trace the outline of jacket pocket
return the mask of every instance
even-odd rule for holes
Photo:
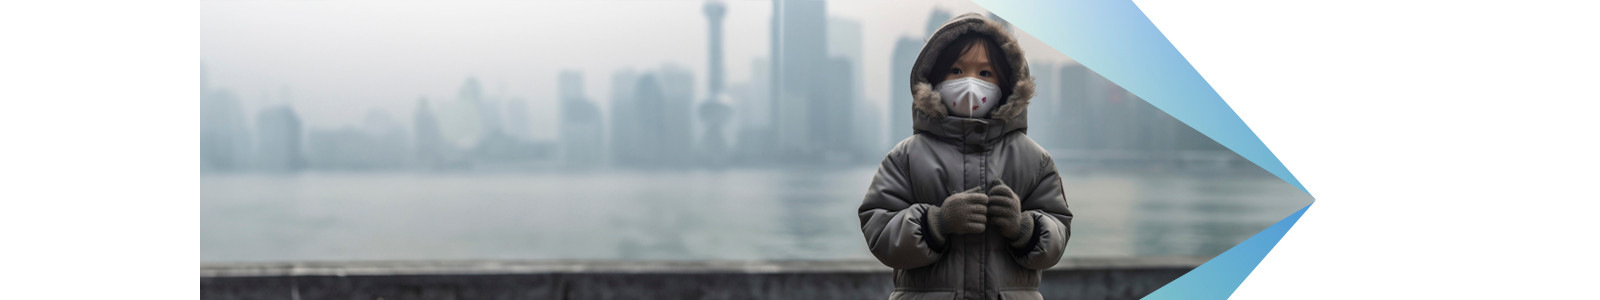
[[[1042,294],[1035,290],[1003,290],[999,292],[1000,299],[1007,300],[1043,300]]]
[[[895,291],[890,294],[889,299],[892,300],[948,300],[955,299],[955,292],[951,291]]]

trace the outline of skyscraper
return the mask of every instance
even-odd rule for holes
[[[639,75],[631,69],[621,69],[613,72],[611,76],[610,107],[610,127],[609,148],[614,161],[619,164],[628,164],[634,162],[634,157],[639,145],[639,137],[640,117],[638,111],[639,104],[636,98],[636,89],[640,86]]]
[[[281,105],[264,109],[258,114],[257,122],[260,165],[263,170],[272,171],[288,172],[297,171],[303,168],[305,164],[302,145],[302,127],[301,120],[292,108],[286,105]]]
[[[736,103],[737,112],[734,117],[738,119],[737,134],[737,156],[745,162],[767,162],[774,152],[772,149],[776,141],[772,119],[775,115],[770,101],[772,80],[770,74],[771,65],[766,59],[756,58],[751,62],[751,78],[749,82],[730,86],[728,91]]]
[[[600,162],[603,157],[604,132],[600,109],[584,95],[582,72],[571,70],[560,72],[558,82],[561,109],[560,113],[560,132],[563,156],[569,164],[584,165],[591,165]]]
[[[512,97],[505,102],[504,125],[505,135],[515,138],[525,140],[529,140],[533,138],[532,129],[528,112],[528,103],[524,98],[518,97]]]
[[[829,53],[840,66],[835,67],[846,69],[841,74],[847,74],[850,79],[837,81],[833,87],[850,91],[837,105],[838,120],[833,125],[833,134],[843,134],[844,144],[840,145],[841,150],[853,156],[874,156],[886,149],[881,146],[881,137],[884,131],[879,125],[884,117],[872,104],[865,101],[863,89],[861,85],[862,80],[863,47],[861,23],[854,20],[835,17],[829,17],[828,22],[827,33]]]
[[[819,69],[827,65],[826,59],[825,16],[825,2],[818,0],[774,0],[771,32],[772,50],[772,102],[774,106],[777,149],[789,157],[808,157],[818,153],[818,146],[813,139],[813,103],[818,98],[815,93],[822,92],[828,87],[816,81]]]
[[[1090,149],[1094,134],[1091,130],[1095,120],[1089,104],[1089,70],[1077,62],[1072,62],[1061,65],[1057,74],[1059,103],[1061,120],[1057,121],[1058,135],[1062,137],[1059,147],[1081,150]]]
[[[730,87],[729,92],[733,92],[738,112],[735,117],[739,119],[740,131],[757,130],[771,126],[773,115],[770,101],[772,80],[770,74],[771,63],[767,60],[762,58],[752,59],[750,81],[744,84],[744,90],[736,92]]]
[[[911,76],[911,70],[923,44],[920,39],[908,37],[902,37],[896,41],[891,60],[889,85],[891,98],[887,109],[889,113],[887,141],[891,146],[914,134],[912,127],[912,97],[910,88]]]
[[[808,103],[809,107],[810,142],[826,159],[839,160],[852,158],[858,149],[855,145],[856,136],[852,134],[856,94],[855,79],[852,75],[853,64],[846,59],[834,57],[827,60],[814,74],[814,82],[827,87],[819,90]]]
[[[949,21],[953,16],[949,11],[942,9],[935,9],[930,12],[929,18],[926,23],[926,31],[920,36],[920,40],[926,41],[927,38],[932,36],[935,31],[945,23]]]
[[[912,96],[910,92],[911,70],[927,38],[952,17],[951,13],[942,9],[934,9],[930,13],[926,22],[925,31],[920,33],[910,33],[915,37],[901,37],[896,43],[892,54],[890,71],[891,77],[889,82],[891,94],[888,110],[890,118],[888,124],[889,131],[886,140],[892,145],[914,134],[912,127]]]
[[[1029,68],[1035,84],[1035,93],[1028,108],[1028,121],[1030,137],[1043,146],[1048,147],[1057,147],[1063,144],[1064,135],[1057,127],[1064,120],[1060,114],[1060,100],[1058,96],[1060,82],[1055,79],[1057,74],[1055,64],[1046,62],[1029,61]]]
[[[658,164],[662,161],[663,137],[658,131],[664,124],[661,111],[663,104],[664,93],[657,75],[652,73],[645,73],[634,83],[632,102],[625,111],[619,107],[619,112],[627,111],[627,114],[620,114],[615,117],[620,120],[628,120],[617,125],[626,133],[623,140],[613,144],[627,146],[614,148],[618,155],[618,163],[633,166]],[[627,127],[624,131],[621,127]]]
[[[612,147],[618,165],[645,167],[679,165],[690,161],[692,141],[691,122],[693,116],[691,106],[694,80],[693,75],[686,68],[668,64],[653,72],[644,72],[637,76],[637,80],[632,83],[631,95],[613,100],[624,100],[613,104],[613,120],[615,124]],[[626,79],[633,75],[613,76],[614,79]]]
[[[433,112],[433,109],[426,98],[419,98],[413,115],[413,145],[416,160],[420,164],[426,166],[435,166],[444,162],[449,146],[446,142],[440,128],[439,121]]]
[[[226,171],[237,170],[247,167],[251,144],[249,132],[239,97],[228,89],[207,90],[201,95],[200,134],[200,153],[202,170],[222,170]]]
[[[385,111],[375,108],[369,110],[360,126],[350,126],[334,129],[325,129],[307,128],[305,136],[305,146],[308,166],[320,169],[379,169],[399,167],[408,159],[408,149],[404,129]]]
[[[826,30],[828,56],[843,58],[851,64],[848,72],[852,78],[859,80],[861,76],[861,65],[863,61],[863,49],[862,26],[860,22],[855,20],[837,17],[828,17]],[[853,100],[861,100],[863,93],[857,88],[856,94],[851,96]]]
[[[442,135],[445,141],[454,148],[461,149],[471,149],[475,147],[484,139],[489,136],[498,123],[497,119],[492,118],[495,112],[485,105],[481,85],[475,77],[468,77],[458,90],[457,96],[454,101],[443,101],[436,106],[437,114]]]
[[[644,112],[660,117],[660,124],[650,129],[660,138],[660,147],[654,150],[661,152],[662,158],[659,163],[670,165],[687,163],[693,157],[694,131],[696,116],[693,108],[695,85],[694,74],[685,66],[664,63],[656,73],[661,89],[661,96],[658,109]]]
[[[485,93],[482,85],[476,77],[469,77],[458,90],[458,99],[466,103],[472,107],[480,123],[479,139],[484,138],[488,136],[501,134],[504,132],[500,116],[500,111],[493,100]]]

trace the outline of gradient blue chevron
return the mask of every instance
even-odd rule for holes
[[[1299,189],[1306,191],[1300,183],[1149,20],[1133,2],[1124,0],[973,0],[978,4],[1108,79]]]
[[[973,0],[978,4],[1113,82],[1297,188],[1309,193],[1278,159],[1151,22],[1133,2],[1122,0]],[[1144,299],[1227,299],[1311,205],[1303,208],[1149,295]]]
[[[1147,296],[1143,299],[1225,299],[1229,297],[1311,205],[1307,206],[1221,254]]]

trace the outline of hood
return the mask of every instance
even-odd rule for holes
[[[951,19],[934,32],[924,45],[913,66],[910,79],[913,102],[913,127],[918,132],[925,132],[944,139],[952,139],[981,148],[990,141],[998,139],[1008,132],[1026,129],[1026,109],[1034,93],[1034,84],[1023,52],[1015,39],[1001,23],[990,20],[977,13],[966,13]],[[963,34],[976,33],[988,36],[1002,51],[1013,71],[1012,78],[1016,79],[1011,93],[1000,106],[994,109],[987,118],[964,118],[949,115],[940,95],[925,78],[943,49]]]

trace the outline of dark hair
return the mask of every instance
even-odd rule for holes
[[[987,57],[993,69],[997,84],[1001,89],[1000,102],[996,106],[1004,105],[1011,94],[1015,85],[1014,72],[1004,52],[994,40],[987,35],[975,33],[967,33],[958,37],[944,48],[935,59],[931,69],[922,76],[932,85],[936,85],[944,80],[948,76],[949,70],[960,57],[973,49],[978,43],[982,43],[987,49]]]

